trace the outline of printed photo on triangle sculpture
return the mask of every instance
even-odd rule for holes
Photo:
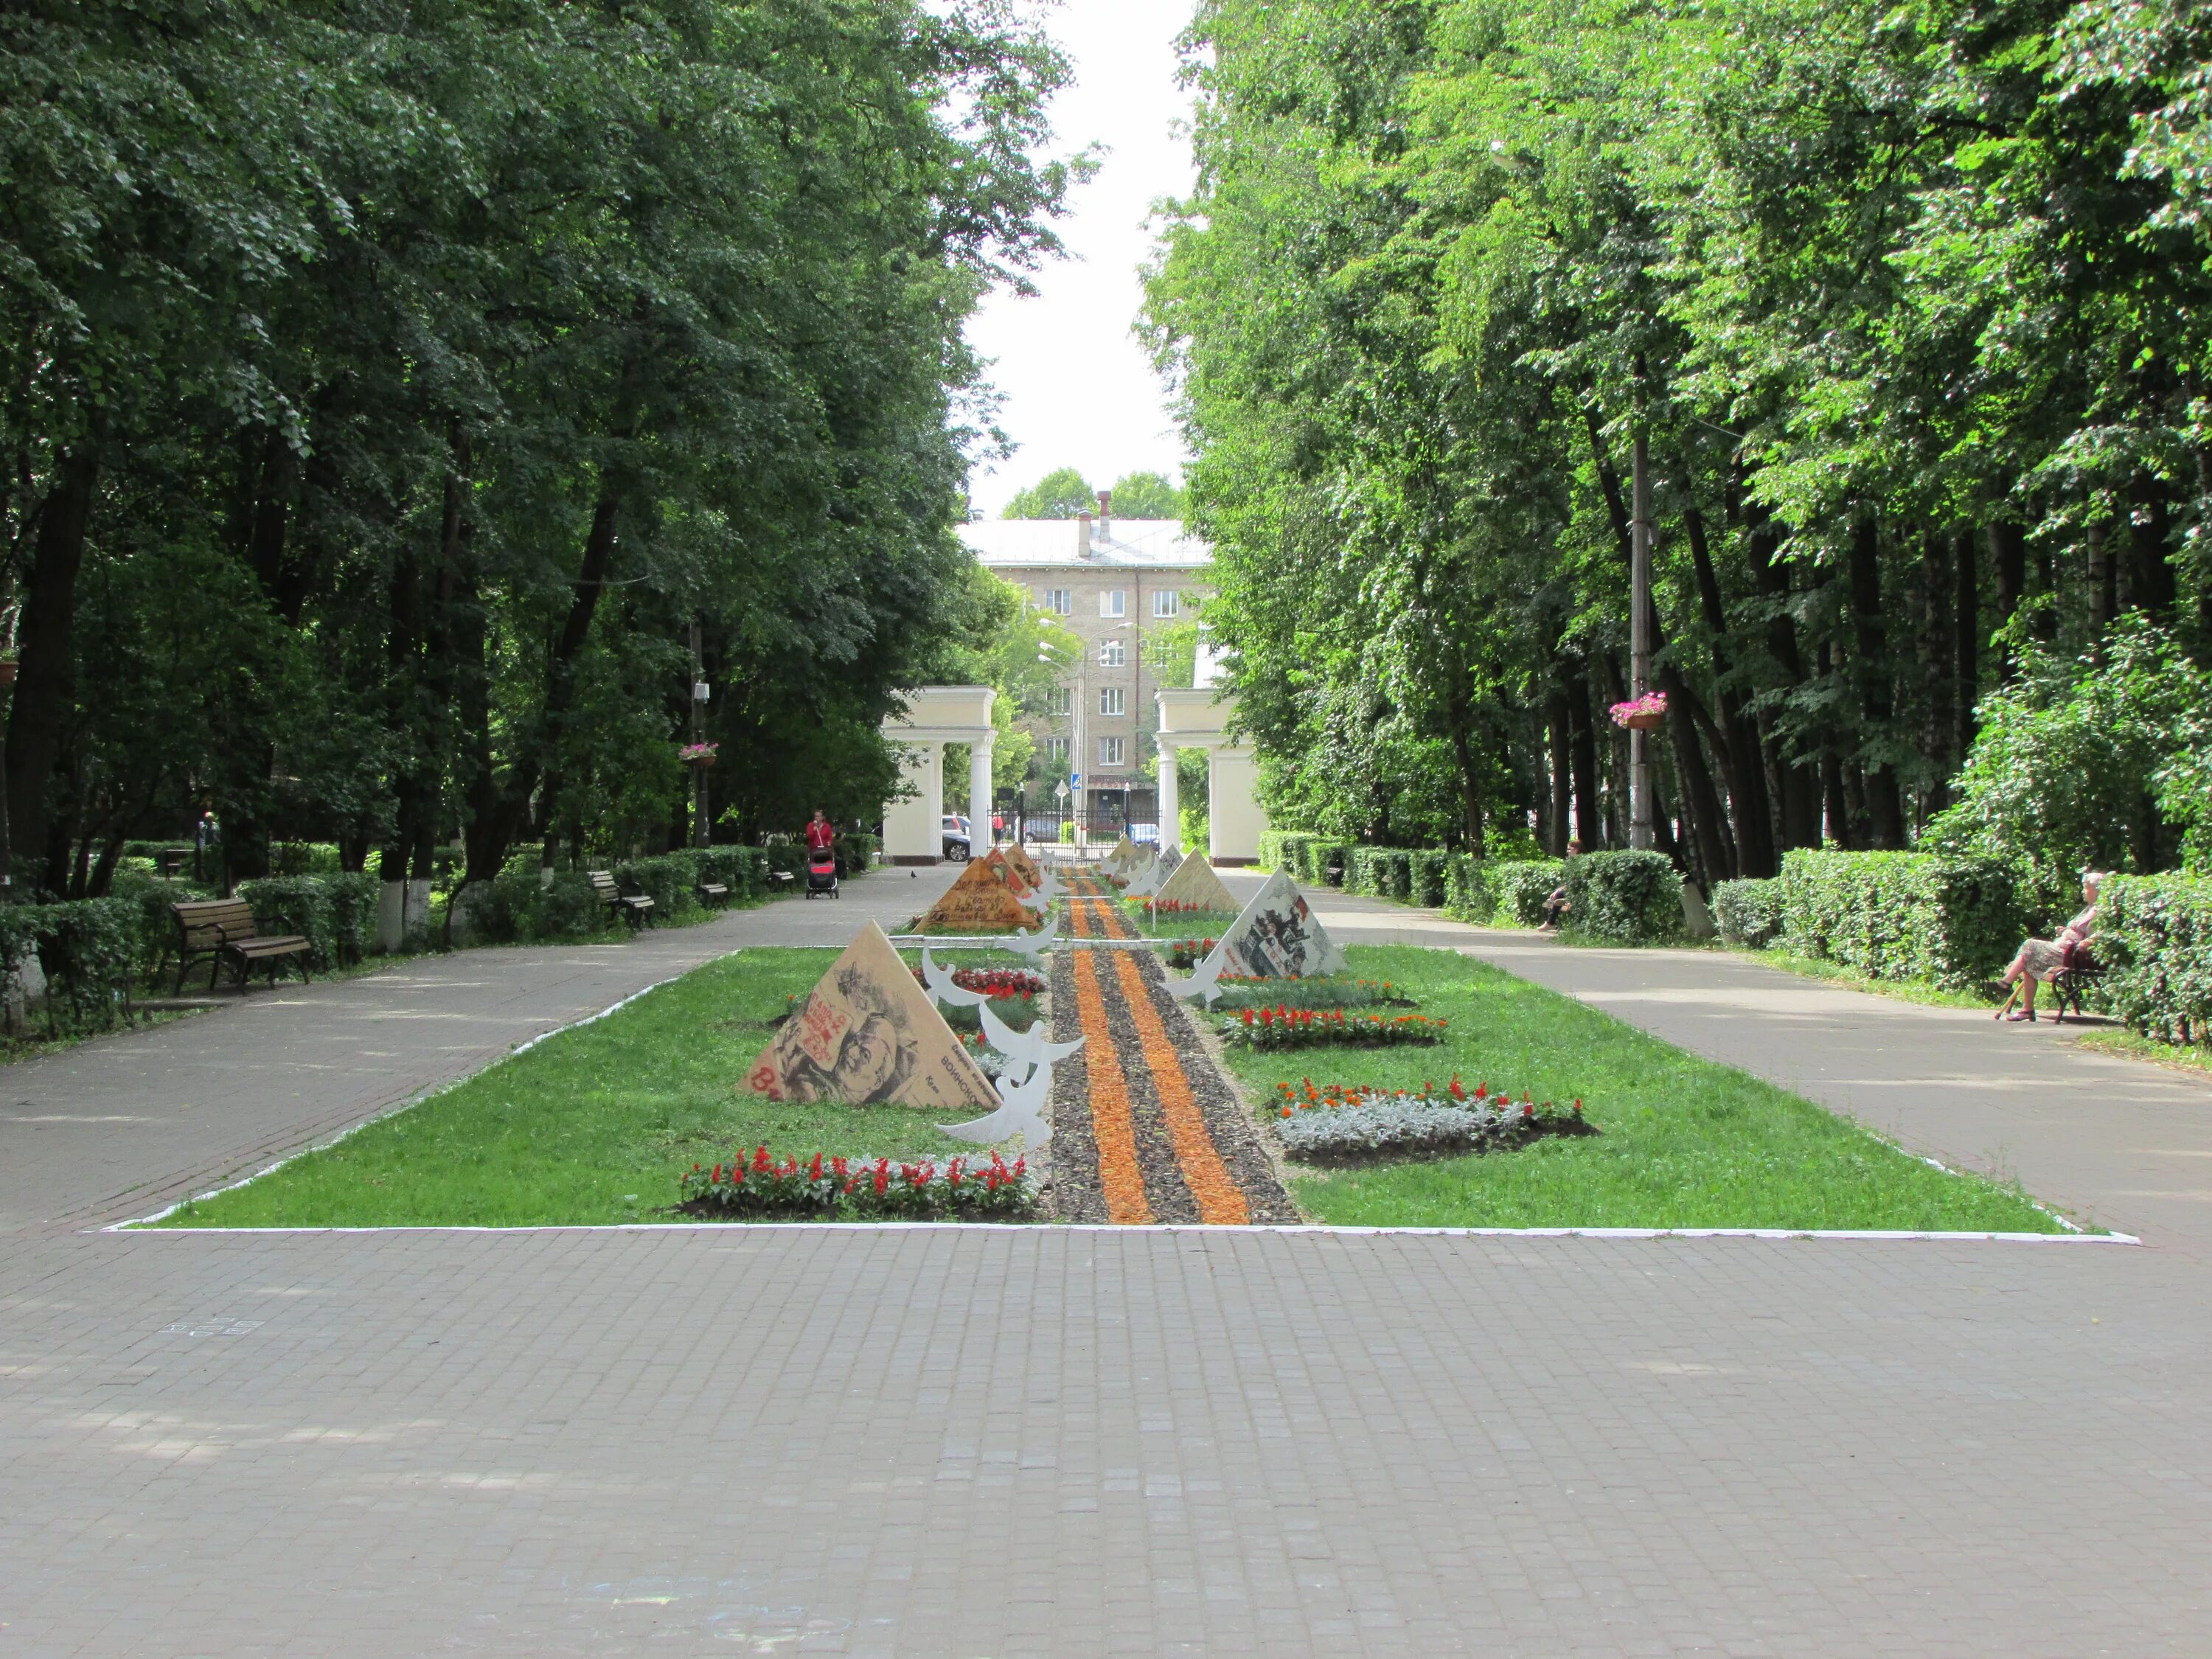
[[[754,1091],[775,1100],[899,1104],[945,1111],[997,1107],[998,1095],[879,928],[872,920],[842,952],[749,1069],[746,1080]]]

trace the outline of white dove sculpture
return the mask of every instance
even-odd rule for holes
[[[1162,862],[1157,859],[1132,879],[1125,890],[1125,896],[1130,897],[1149,897],[1157,894],[1162,879]]]
[[[1226,959],[1218,949],[1197,966],[1188,978],[1179,981],[1170,980],[1166,985],[1170,995],[1179,1000],[1188,1000],[1202,995],[1209,1007],[1223,994],[1218,981]]]
[[[1033,1068],[1046,1070],[1060,1059],[1074,1053],[1084,1042],[1082,1036],[1065,1045],[1048,1042],[1042,1022],[1018,1034],[1000,1022],[987,1003],[978,1010],[987,1044],[1008,1063],[1003,1077],[1027,1078]]]
[[[987,1116],[956,1125],[939,1126],[945,1133],[973,1144],[988,1145],[1001,1142],[1018,1132],[1024,1135],[1026,1150],[1034,1152],[1048,1143],[1052,1133],[1040,1115],[1051,1088],[1052,1071],[1049,1065],[1040,1067],[1025,1081],[1016,1085],[1001,1078],[996,1085],[1001,1104]]]
[[[1048,906],[1065,894],[1066,890],[1053,868],[1048,866],[1042,872],[1042,882],[1036,892]]]
[[[980,1006],[990,1000],[988,994],[964,989],[957,985],[951,970],[936,963],[926,945],[922,951],[921,962],[925,987],[938,1002],[947,1006]]]
[[[1060,918],[1054,913],[1043,928],[1031,933],[1014,935],[1007,943],[1009,948],[1033,958],[1039,957],[1054,943],[1059,934]]]

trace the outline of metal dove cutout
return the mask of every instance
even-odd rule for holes
[[[1031,958],[1039,957],[1055,942],[1059,935],[1060,918],[1055,912],[1043,928],[1032,933],[1014,935],[1012,939],[1004,942],[1006,947]]]
[[[986,1116],[959,1124],[938,1126],[944,1133],[975,1144],[988,1145],[1005,1140],[1018,1131],[1024,1137],[1026,1148],[1032,1152],[1048,1144],[1052,1132],[1040,1115],[1051,1088],[1052,1067],[1048,1064],[1037,1067],[1026,1081],[1016,1085],[1001,1078],[996,1085],[1001,1105]]]
[[[938,1002],[947,1006],[981,1006],[989,1000],[988,994],[964,989],[957,985],[951,972],[935,962],[926,945],[921,957],[925,986]]]
[[[1170,995],[1177,1000],[1188,1000],[1202,995],[1209,1007],[1224,994],[1218,982],[1223,969],[1225,959],[1218,949],[1195,968],[1188,977],[1181,981],[1169,981],[1167,987]]]
[[[1041,1022],[1023,1032],[1016,1032],[999,1020],[987,1003],[977,1009],[988,1046],[1008,1061],[1007,1069],[1000,1073],[1002,1093],[1006,1078],[1017,1074],[1026,1079],[1034,1067],[1048,1072],[1051,1066],[1081,1048],[1085,1039],[1079,1036],[1073,1042],[1057,1044],[1048,1042]]]

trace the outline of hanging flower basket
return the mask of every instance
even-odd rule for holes
[[[679,749],[678,757],[680,762],[688,766],[710,769],[715,763],[718,743],[702,743],[685,745]]]
[[[1611,717],[1619,726],[1633,731],[1655,731],[1662,728],[1665,722],[1668,705],[1665,693],[1654,691],[1632,701],[1613,704],[1609,710]]]

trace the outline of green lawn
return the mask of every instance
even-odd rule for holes
[[[682,1171],[765,1142],[777,1156],[972,1154],[977,1150],[938,1133],[926,1115],[902,1108],[774,1104],[744,1090],[742,1077],[792,995],[804,995],[838,954],[832,950],[750,950],[705,966],[599,1021],[565,1032],[408,1110],[392,1115],[246,1186],[184,1207],[165,1226],[253,1226],[598,1224],[672,1218]]]
[[[1450,1021],[1450,1039],[1437,1048],[1255,1054],[1232,1048],[1227,1063],[1257,1102],[1285,1079],[1413,1086],[1452,1076],[1564,1102],[1579,1097],[1600,1135],[1545,1140],[1518,1152],[1309,1174],[1294,1185],[1296,1200],[1316,1220],[1346,1225],[1708,1226],[2033,1231],[2062,1231],[2015,1188],[1936,1170],[1820,1107],[1765,1082],[1683,1052],[1580,1004],[1457,954],[1412,948],[1353,947],[1354,972],[1394,981],[1419,1000],[1423,1012]]]

